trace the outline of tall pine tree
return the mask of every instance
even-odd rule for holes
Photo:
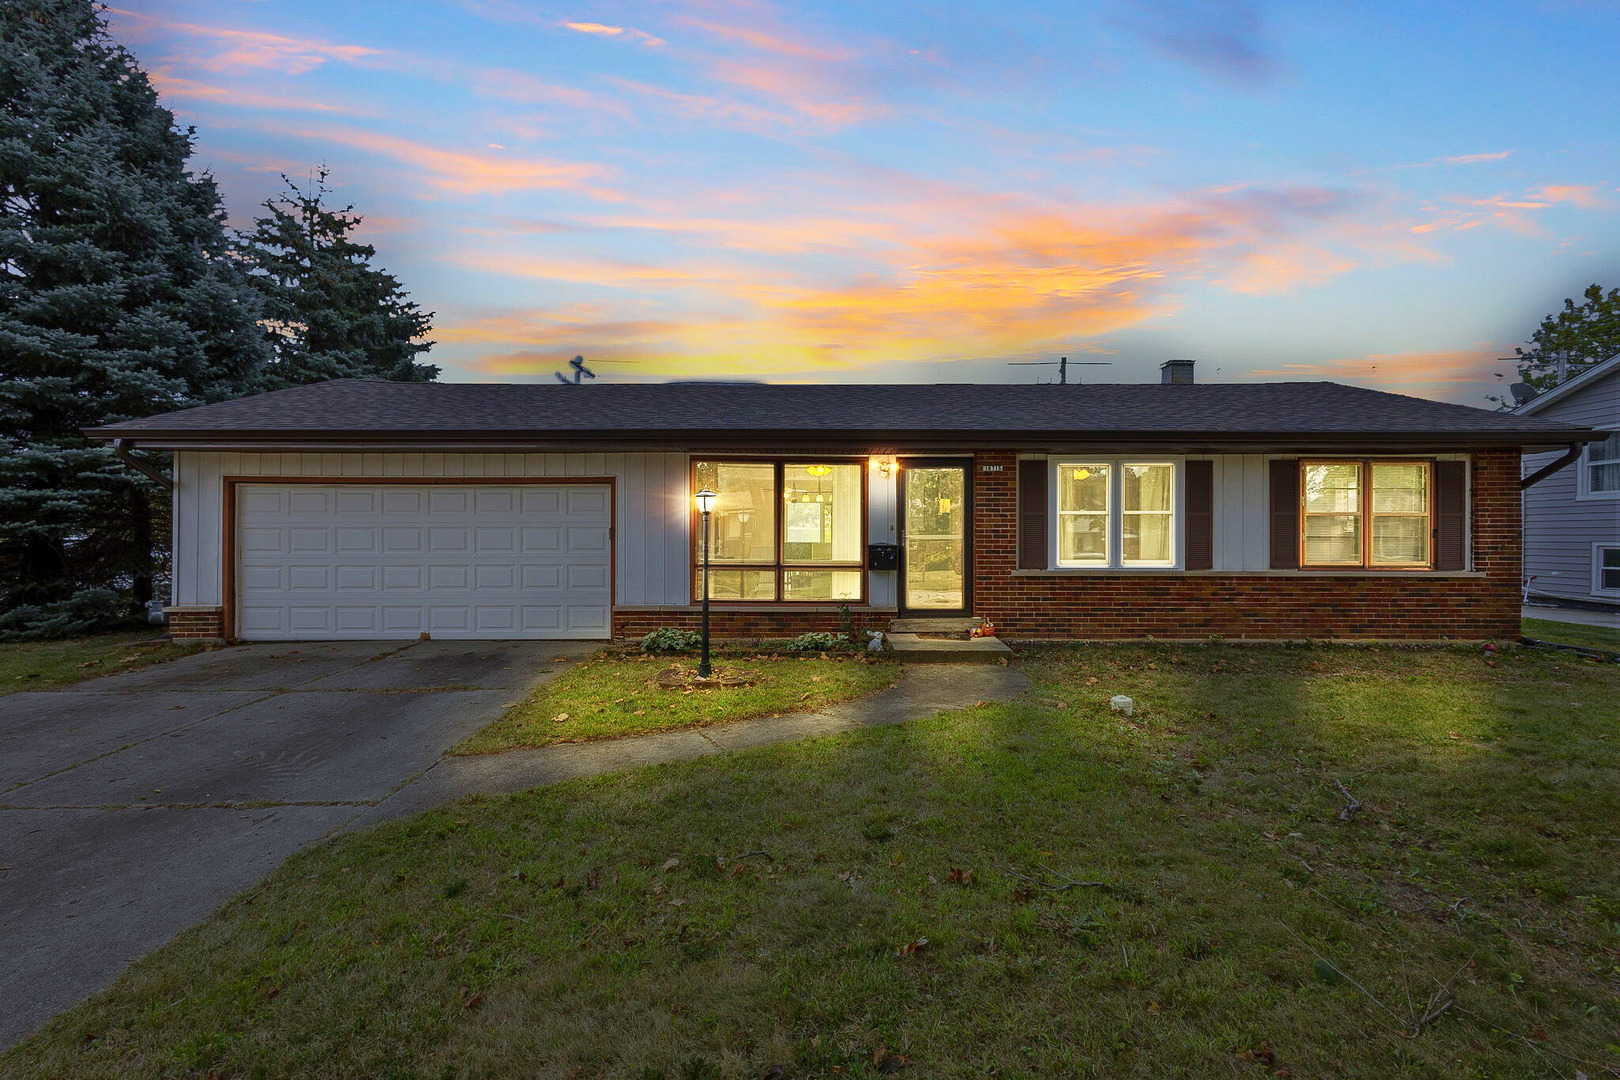
[[[351,206],[328,207],[327,169],[321,168],[307,191],[283,175],[288,191],[264,204],[269,215],[257,219],[254,230],[240,237],[239,248],[263,297],[265,323],[275,354],[264,378],[267,389],[332,378],[362,378],[398,381],[427,381],[436,378],[439,368],[415,361],[434,344],[426,339],[434,313],[421,311],[391,274],[370,264],[376,253],[372,245],[356,243],[350,236],[363,220]]]
[[[131,55],[113,40],[92,0],[8,0],[0,6],[0,609],[61,599],[82,588],[113,585],[141,601],[149,597],[167,499],[160,488],[118,463],[108,450],[81,437],[81,428],[237,396],[256,386],[269,355],[258,321],[260,298],[231,254],[219,195],[212,178],[187,171],[193,131],[179,129]]]

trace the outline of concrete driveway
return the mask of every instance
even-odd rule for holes
[[[449,746],[496,717],[504,705],[596,649],[600,642],[429,642],[282,643],[229,648],[53,691],[0,696],[0,956],[0,1050],[14,1043],[49,1017],[110,984],[125,966],[201,919],[302,847],[344,826],[427,771]]]

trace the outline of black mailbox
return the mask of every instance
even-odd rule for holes
[[[897,544],[883,543],[875,543],[868,546],[868,569],[875,571],[893,571],[898,569],[899,548]]]

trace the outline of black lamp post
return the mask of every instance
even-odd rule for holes
[[[694,498],[701,516],[702,532],[701,654],[697,677],[708,679],[712,673],[710,658],[710,573],[709,569],[710,547],[710,514],[717,496],[715,492],[705,488],[695,494]]]

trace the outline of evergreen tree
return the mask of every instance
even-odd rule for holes
[[[264,298],[264,323],[274,350],[274,360],[264,375],[267,390],[332,378],[362,378],[398,381],[428,381],[437,377],[438,367],[415,362],[434,342],[423,340],[431,330],[432,312],[423,312],[391,274],[370,264],[376,248],[350,239],[362,220],[352,206],[328,207],[327,169],[317,171],[312,190],[304,191],[283,174],[287,192],[263,204],[269,215],[258,219],[252,232],[239,237],[239,250]]]
[[[1564,377],[1573,376],[1592,364],[1606,360],[1620,353],[1620,289],[1610,289],[1607,294],[1594,283],[1584,291],[1582,304],[1566,298],[1563,310],[1546,317],[1529,340],[1530,349],[1517,348],[1520,376],[1526,382],[1540,389],[1550,388],[1558,382],[1561,370]]]
[[[143,602],[151,593],[157,532],[168,503],[161,490],[80,434],[81,428],[237,396],[253,386],[268,355],[257,321],[260,300],[231,254],[219,196],[212,178],[187,171],[194,131],[179,129],[132,56],[112,39],[92,0],[8,0],[0,6],[0,610],[61,600],[83,588],[113,584]]]

